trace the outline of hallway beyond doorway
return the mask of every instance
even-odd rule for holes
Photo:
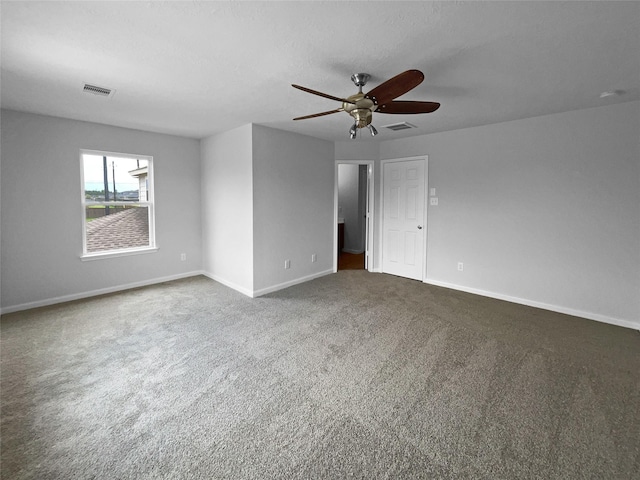
[[[338,258],[338,271],[343,270],[351,270],[364,269],[364,253],[356,254],[341,252]]]

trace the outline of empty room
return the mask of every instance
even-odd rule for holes
[[[1,478],[5,479],[626,479],[640,476],[640,2],[192,1],[0,1],[0,314]]]

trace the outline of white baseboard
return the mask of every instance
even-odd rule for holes
[[[253,291],[244,287],[238,285],[210,272],[203,272],[203,275],[219,283],[236,291],[250,297],[254,297]]]
[[[11,306],[0,309],[0,314],[5,314],[62,303],[116,292],[171,281],[204,274],[202,271],[193,271],[190,272],[163,277],[105,288],[68,295]]]
[[[329,269],[324,271],[295,279],[268,287],[257,290],[251,290],[247,289],[214,274],[207,272],[203,272],[204,275],[211,279],[243,294],[249,297],[254,298],[302,283],[330,274],[335,273],[333,269]]]
[[[327,270],[292,280],[279,284],[268,287],[258,290],[254,290],[253,297],[257,297],[280,290],[324,276],[334,273],[333,269],[329,269]]]
[[[632,329],[640,330],[640,323],[607,316],[554,305],[544,303],[483,290],[472,288],[435,280],[425,279],[424,283],[443,287],[506,301],[569,315]]]
[[[200,275],[204,275],[211,279],[252,298],[257,297],[334,273],[333,268],[321,272],[291,280],[286,282],[257,290],[249,290],[210,273],[202,271],[195,271],[152,279],[74,294],[56,297],[7,307],[0,309],[0,314],[6,314],[29,309],[47,306],[121,291]],[[424,283],[515,303],[597,321],[640,331],[640,323],[554,305],[487,291],[434,280],[426,279]],[[373,272],[381,273],[381,269],[374,269]]]

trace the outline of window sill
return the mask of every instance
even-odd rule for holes
[[[145,248],[130,249],[104,252],[100,252],[80,255],[80,259],[83,261],[90,261],[103,259],[108,258],[121,257],[126,256],[146,254],[150,253],[154,253],[158,251],[158,247],[143,247]]]

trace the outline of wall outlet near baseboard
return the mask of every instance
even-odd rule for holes
[[[457,270],[459,271],[463,271],[464,266],[463,262],[458,262],[457,266]]]
[[[286,269],[290,269],[290,260],[288,259],[286,260],[285,260],[284,264],[284,268]]]
[[[314,263],[317,261],[317,256],[315,253],[311,255],[311,262]]]
[[[186,261],[187,256],[186,253],[181,253],[180,256],[180,260],[182,261]]]

